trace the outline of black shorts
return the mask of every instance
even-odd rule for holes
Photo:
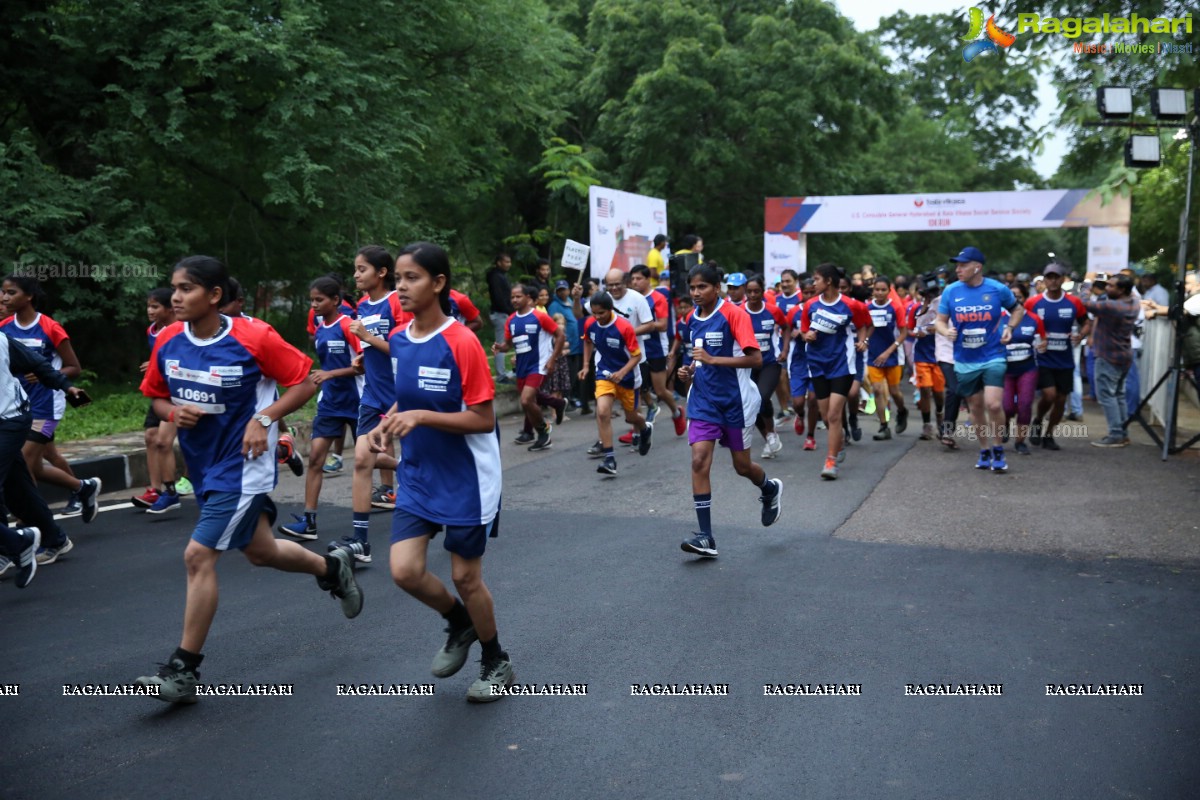
[[[648,365],[650,372],[664,372],[667,367],[667,359],[664,357],[657,357],[655,358],[648,358],[645,363]]]
[[[638,368],[641,376],[641,384],[640,391],[648,392],[652,390],[651,369],[648,360],[639,364]]]
[[[812,390],[818,400],[827,399],[832,394],[838,394],[848,398],[853,383],[856,379],[856,375],[844,375],[832,379],[822,376],[811,376],[811,382]]]
[[[1074,368],[1053,369],[1055,368],[1038,367],[1037,388],[1042,389],[1055,388],[1060,395],[1068,395],[1074,390]]]
[[[144,420],[143,428],[148,429],[157,428],[162,421],[154,411],[152,403]]]

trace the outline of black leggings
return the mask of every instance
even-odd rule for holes
[[[772,400],[781,375],[781,366],[777,361],[751,370],[751,379],[757,386],[761,400],[760,409],[755,421],[756,427],[761,431],[765,431],[767,421],[773,421],[774,411]]]
[[[955,430],[962,399],[957,390],[958,387],[954,364],[946,362],[937,362],[943,374],[945,381],[944,419],[942,435],[953,435]]]

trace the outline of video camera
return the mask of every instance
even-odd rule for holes
[[[932,297],[937,295],[946,285],[946,277],[947,271],[945,267],[940,267],[933,270],[917,275],[912,288],[919,294],[924,297]]]

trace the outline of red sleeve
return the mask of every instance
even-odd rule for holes
[[[394,329],[404,329],[413,320],[413,315],[408,312],[404,311],[396,294],[393,293],[388,296],[389,305],[392,311],[396,324]]]
[[[314,336],[316,332],[316,315],[315,310],[310,307],[307,318],[306,331],[310,337]]]
[[[908,323],[907,316],[904,309],[899,301],[893,303],[896,320],[896,327],[901,329],[906,330],[910,327]]]
[[[1035,315],[1035,307],[1038,301],[1041,299],[1042,295],[1038,294],[1027,299],[1024,305],[1026,312],[1032,315]]]
[[[463,399],[464,405],[471,406],[491,402],[495,395],[495,389],[488,360],[478,338],[462,324],[455,321],[442,332],[450,348],[461,375]]]
[[[1029,314],[1030,318],[1035,322],[1037,335],[1038,334],[1044,339],[1046,337],[1046,333],[1043,320],[1035,314]]]
[[[65,330],[60,324],[43,314],[40,318],[40,325],[56,349],[60,345],[62,341],[70,339]]]
[[[164,343],[183,331],[183,322],[175,322],[163,329],[156,339],[143,380],[139,388],[143,395],[150,398],[161,398],[168,399],[170,395],[169,388],[160,368],[158,354]]]
[[[769,308],[772,318],[776,321],[777,325],[785,327],[788,325],[788,319],[778,307],[777,305],[772,304],[767,307]]]
[[[912,331],[916,326],[916,309],[919,307],[915,305],[910,305],[905,316],[905,329]]]
[[[811,306],[816,300],[816,296],[807,301],[801,307],[801,320],[800,329],[802,333],[807,333],[811,326]]]
[[[550,316],[536,308],[534,310],[534,315],[546,332],[553,335],[557,332],[558,326]]]
[[[351,320],[344,315],[339,318],[339,324],[343,336],[353,350],[356,354],[362,352],[362,347],[361,340],[350,331]]]
[[[852,320],[858,328],[874,327],[869,312],[866,307],[866,305],[859,301],[851,299],[850,303],[852,311]]]
[[[1087,310],[1080,299],[1073,295],[1069,295],[1070,302],[1075,306],[1076,312],[1076,318],[1081,321],[1087,317]]]
[[[748,314],[741,308],[732,304],[727,304],[722,307],[734,339],[744,351],[751,350],[760,350],[757,338],[754,333],[753,326]]]
[[[467,295],[452,289],[452,293],[458,305],[460,311],[465,321],[470,322],[475,320],[480,316],[480,312]]]
[[[505,323],[505,337],[507,341],[512,342],[512,333],[511,324],[515,316],[515,313],[509,315]]]
[[[580,328],[581,333],[580,338],[582,340],[586,340],[589,326],[594,323],[594,317],[589,316],[584,320],[583,324]]]
[[[253,323],[240,319],[234,319],[231,333],[253,356],[265,376],[286,387],[295,385],[303,381],[308,375],[312,366],[312,359],[284,340],[273,327],[264,322]]]
[[[616,321],[618,329],[621,333],[625,345],[631,356],[640,356],[640,352],[639,341],[634,331],[633,325],[623,318],[618,317]]]

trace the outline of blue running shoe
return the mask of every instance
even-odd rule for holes
[[[300,515],[292,514],[296,521],[292,523],[282,524],[278,525],[278,530],[284,534],[298,539],[307,540],[314,540],[318,538],[317,527],[315,521],[310,524],[308,515]]]
[[[1006,473],[1008,468],[1005,457],[1005,453],[1003,447],[998,446],[993,448],[992,460],[991,465],[991,471],[999,473]]]
[[[178,494],[174,494],[162,493],[158,498],[150,507],[146,509],[146,513],[151,514],[161,514],[179,509],[181,505],[181,500]]]
[[[992,451],[989,449],[980,450],[979,458],[975,466],[976,469],[985,470],[991,469],[992,465]]]

